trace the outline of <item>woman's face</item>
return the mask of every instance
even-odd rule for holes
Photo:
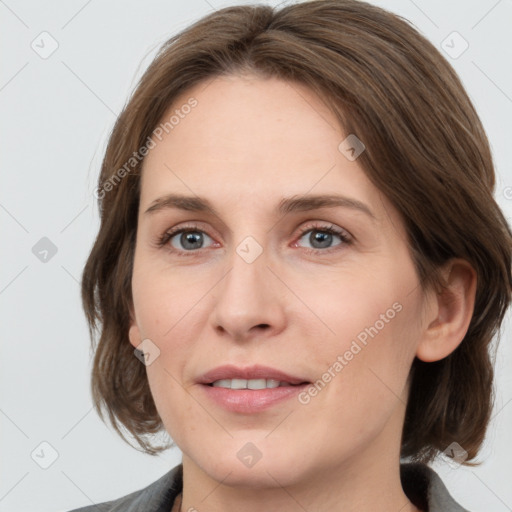
[[[336,118],[308,88],[274,79],[229,76],[198,85],[181,96],[162,121],[176,115],[144,161],[132,286],[134,306],[130,342],[148,351],[147,374],[156,406],[169,434],[184,454],[184,464],[226,484],[256,486],[265,483],[285,485],[354,464],[371,466],[380,457],[397,458],[407,396],[407,376],[423,331],[425,303],[408,247],[404,227],[395,209],[365,175],[356,157],[362,146],[347,135],[338,128]],[[274,387],[279,382],[307,384]],[[191,199],[173,202],[171,195]],[[332,196],[331,203],[317,196]],[[189,233],[170,233],[185,228]],[[212,209],[200,206],[207,201]]]

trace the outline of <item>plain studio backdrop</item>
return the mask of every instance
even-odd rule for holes
[[[0,401],[1,445],[0,510],[12,512],[57,512],[116,498],[146,486],[181,461],[177,447],[156,457],[142,454],[124,443],[93,411],[89,387],[91,363],[88,334],[80,300],[80,275],[99,225],[94,190],[108,133],[132,89],[160,46],[170,36],[215,9],[239,3],[213,0],[155,0],[146,2],[66,0],[49,2],[0,0],[2,63],[0,73],[0,98],[2,177],[0,192],[0,219],[2,230],[0,281],[0,304],[2,315],[1,397]],[[512,4],[511,0],[371,0],[376,4],[409,19],[448,59],[459,74],[483,122],[490,141],[497,168],[496,198],[509,220],[512,210]],[[512,510],[511,436],[512,428],[511,316],[508,312],[497,359],[496,408],[480,458],[485,462],[477,468],[455,467],[440,459],[434,466],[456,499],[473,512],[502,512]]]

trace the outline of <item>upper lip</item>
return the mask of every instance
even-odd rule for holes
[[[280,370],[266,366],[256,365],[245,367],[238,367],[234,365],[224,365],[212,369],[199,377],[198,382],[204,384],[210,384],[218,380],[229,379],[271,379],[292,384],[299,384],[308,382],[306,379],[288,374]]]

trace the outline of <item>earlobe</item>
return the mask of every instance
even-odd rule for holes
[[[415,355],[424,362],[438,361],[446,357],[456,349],[462,341],[467,332],[474,310],[477,279],[475,269],[464,259],[451,259],[443,273],[446,279],[446,288],[433,296],[435,314],[425,327]]]

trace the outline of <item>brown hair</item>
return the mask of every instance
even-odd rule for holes
[[[144,365],[136,358],[128,337],[132,302],[131,283],[139,199],[142,159],[134,163],[130,158],[145,145],[175,98],[194,85],[217,76],[248,71],[263,77],[274,77],[307,85],[331,108],[346,133],[356,133],[366,146],[358,161],[370,179],[392,203],[404,219],[411,251],[422,287],[443,286],[437,270],[453,256],[469,261],[478,275],[474,313],[464,340],[452,354],[437,362],[414,361],[402,440],[402,456],[426,462],[456,440],[468,453],[467,462],[476,456],[485,434],[493,403],[493,370],[490,349],[511,299],[511,230],[493,197],[495,179],[492,157],[484,129],[456,73],[436,48],[405,20],[378,7],[357,0],[312,0],[277,9],[264,5],[227,7],[212,13],[167,41],[146,71],[113,128],[102,165],[98,191],[101,226],[83,273],[82,298],[94,349],[94,331],[99,331],[91,383],[94,404],[102,420],[104,407],[114,428],[126,440],[120,428],[124,426],[146,453],[155,454],[168,446],[152,446],[150,437],[164,428],[151,395]]]

